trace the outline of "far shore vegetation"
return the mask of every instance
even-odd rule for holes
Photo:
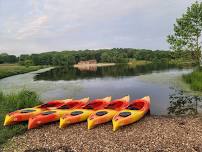
[[[18,93],[14,94],[11,94],[7,95],[1,92],[0,93],[0,131],[0,146],[8,140],[6,139],[8,139],[14,136],[23,133],[25,130],[26,132],[27,124],[25,123],[21,123],[17,125],[14,125],[6,127],[3,126],[5,115],[10,112],[24,108],[31,107],[35,106],[40,104],[39,98],[35,92],[30,91],[26,90],[23,90]]]

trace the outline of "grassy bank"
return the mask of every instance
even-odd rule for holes
[[[190,84],[191,89],[193,89],[195,91],[202,91],[202,69],[198,69],[189,74],[185,75],[183,75],[183,79],[186,83]]]
[[[183,59],[178,59],[172,60],[174,59],[168,61],[169,64],[176,64],[174,65],[185,67],[183,66],[188,67],[195,66],[198,64],[192,60],[188,60],[187,58],[187,60]]]
[[[138,60],[130,59],[128,63],[129,65],[134,66],[145,65],[153,62],[149,61],[143,60]]]
[[[14,94],[6,95],[1,92],[0,93],[0,132],[0,145],[1,145],[7,141],[7,139],[8,139],[18,134],[22,133],[26,130],[27,126],[24,124],[15,125],[7,127],[4,127],[3,124],[5,115],[9,112],[15,111],[15,110],[24,108],[28,107],[32,107],[36,105],[40,104],[40,102],[38,96],[33,92],[25,90],[24,90],[16,94]]]
[[[15,64],[0,64],[0,79],[3,78],[14,75],[21,74],[33,71],[38,70],[44,67],[40,66],[30,66],[28,67]]]

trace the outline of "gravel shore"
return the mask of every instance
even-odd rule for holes
[[[169,151],[175,152],[188,151],[193,151],[202,152],[202,117],[167,117],[151,116],[147,116],[138,122],[120,129],[115,132],[112,131],[112,127],[111,123],[104,124],[97,127],[91,130],[87,130],[87,126],[86,122],[72,125],[64,129],[58,129],[58,123],[42,126],[41,128],[28,131],[24,134],[13,138],[4,146],[3,151],[8,152],[50,152],[54,151],[59,152],[102,152],[100,151],[109,152],[123,152],[152,151],[160,152]]]

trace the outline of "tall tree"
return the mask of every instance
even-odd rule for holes
[[[174,24],[174,34],[167,37],[167,40],[170,45],[172,50],[181,52],[186,51],[190,51],[194,52],[192,54],[193,59],[197,62],[200,63],[201,53],[201,42],[202,22],[202,2],[200,2],[196,1],[196,2],[192,4],[192,6],[187,8],[187,11],[183,14],[181,18],[179,18],[176,20],[176,24]]]

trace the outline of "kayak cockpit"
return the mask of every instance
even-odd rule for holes
[[[35,112],[37,110],[31,109],[24,109],[19,111],[21,112],[19,113],[28,113]]]
[[[140,99],[137,103],[137,101],[132,102],[127,108],[127,109],[132,110],[141,110],[145,105],[145,101],[143,100],[141,101]]]
[[[55,111],[47,111],[40,113],[43,115],[49,115],[57,112]]]

